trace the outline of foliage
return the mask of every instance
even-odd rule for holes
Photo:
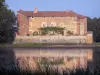
[[[6,6],[5,0],[0,0],[0,43],[12,43],[12,42],[14,39],[15,36],[14,33],[15,35],[14,31],[15,33],[14,26],[12,25],[16,25],[16,17],[14,13],[11,9],[8,9],[7,4]]]
[[[87,26],[88,30],[89,31],[93,31],[93,35],[95,43],[96,42],[100,42],[100,18],[96,18],[96,17],[92,19],[88,17],[87,20],[87,24],[88,28]]]
[[[58,58],[54,60],[49,60],[49,58],[42,57],[41,62],[40,60],[40,64],[45,65],[57,65],[64,64],[63,60],[65,59],[61,58]]]
[[[74,34],[70,31],[68,31],[67,33],[68,35],[72,35]]]
[[[27,36],[30,36],[30,34],[27,34]]]
[[[40,31],[42,35],[46,35],[49,34],[49,35],[62,34],[63,36],[64,32],[64,28],[58,27],[46,27],[42,28],[39,28]]]
[[[36,30],[34,33],[33,31],[33,36],[38,35],[38,32]]]
[[[37,69],[33,71],[29,71],[30,69],[25,70],[27,71],[23,70],[20,70],[19,65],[18,67],[18,63],[17,65],[11,64],[10,63],[10,68],[8,69],[6,65],[6,64],[2,66],[0,66],[0,75],[100,75],[100,68],[96,67],[98,68],[94,69],[94,72],[91,72],[92,67],[90,70],[89,68],[85,69],[80,68],[71,70],[67,68],[65,69],[60,69],[60,71],[58,67],[54,68],[53,66],[44,66],[44,70],[43,68]]]

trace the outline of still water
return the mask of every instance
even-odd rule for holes
[[[25,69],[27,66],[26,64],[28,64],[28,68],[29,66],[31,69],[36,68],[37,68],[37,63],[42,66],[45,65],[53,66],[61,68],[70,68],[68,69],[77,68],[81,68],[79,67],[86,68],[88,66],[92,66],[92,67],[96,65],[96,63],[97,65],[100,59],[100,48],[12,48],[14,49],[8,48],[10,49],[0,49],[0,65],[4,64],[4,63],[9,66],[10,66],[10,63],[11,65],[13,60],[13,64],[16,64],[16,60],[17,62],[21,68]]]

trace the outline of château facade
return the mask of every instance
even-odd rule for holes
[[[92,33],[90,34],[91,33],[87,31],[87,17],[76,13],[71,10],[65,11],[38,11],[37,7],[36,9],[35,7],[34,11],[26,11],[19,9],[21,10],[17,11],[17,15],[19,28],[19,35],[22,36],[28,36],[26,35],[30,36],[33,35],[34,32],[38,32],[38,34],[40,34],[39,29],[39,28],[52,27],[60,27],[64,28],[64,34],[62,35],[66,36],[69,36],[69,31],[71,34],[71,36],[87,36],[89,33],[90,35],[89,39],[92,43]],[[57,35],[56,33],[55,35]]]

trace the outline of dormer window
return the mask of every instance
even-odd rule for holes
[[[60,18],[63,19],[63,17]]]
[[[64,23],[60,23],[60,25],[64,25]]]
[[[55,18],[54,16],[53,18]]]

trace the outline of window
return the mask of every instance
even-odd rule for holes
[[[64,23],[60,23],[59,27],[60,25],[60,27],[64,27]]]
[[[55,18],[54,16],[53,19]]]
[[[57,22],[51,22],[51,26],[53,27],[57,26],[56,23]]]
[[[29,17],[29,21],[32,21],[32,17]]]
[[[64,25],[64,23],[60,23],[60,25]]]
[[[29,33],[33,33],[33,30],[29,29]]]
[[[47,23],[46,22],[42,22],[41,28],[42,27],[47,27]]]
[[[64,17],[61,17],[62,20]]]

